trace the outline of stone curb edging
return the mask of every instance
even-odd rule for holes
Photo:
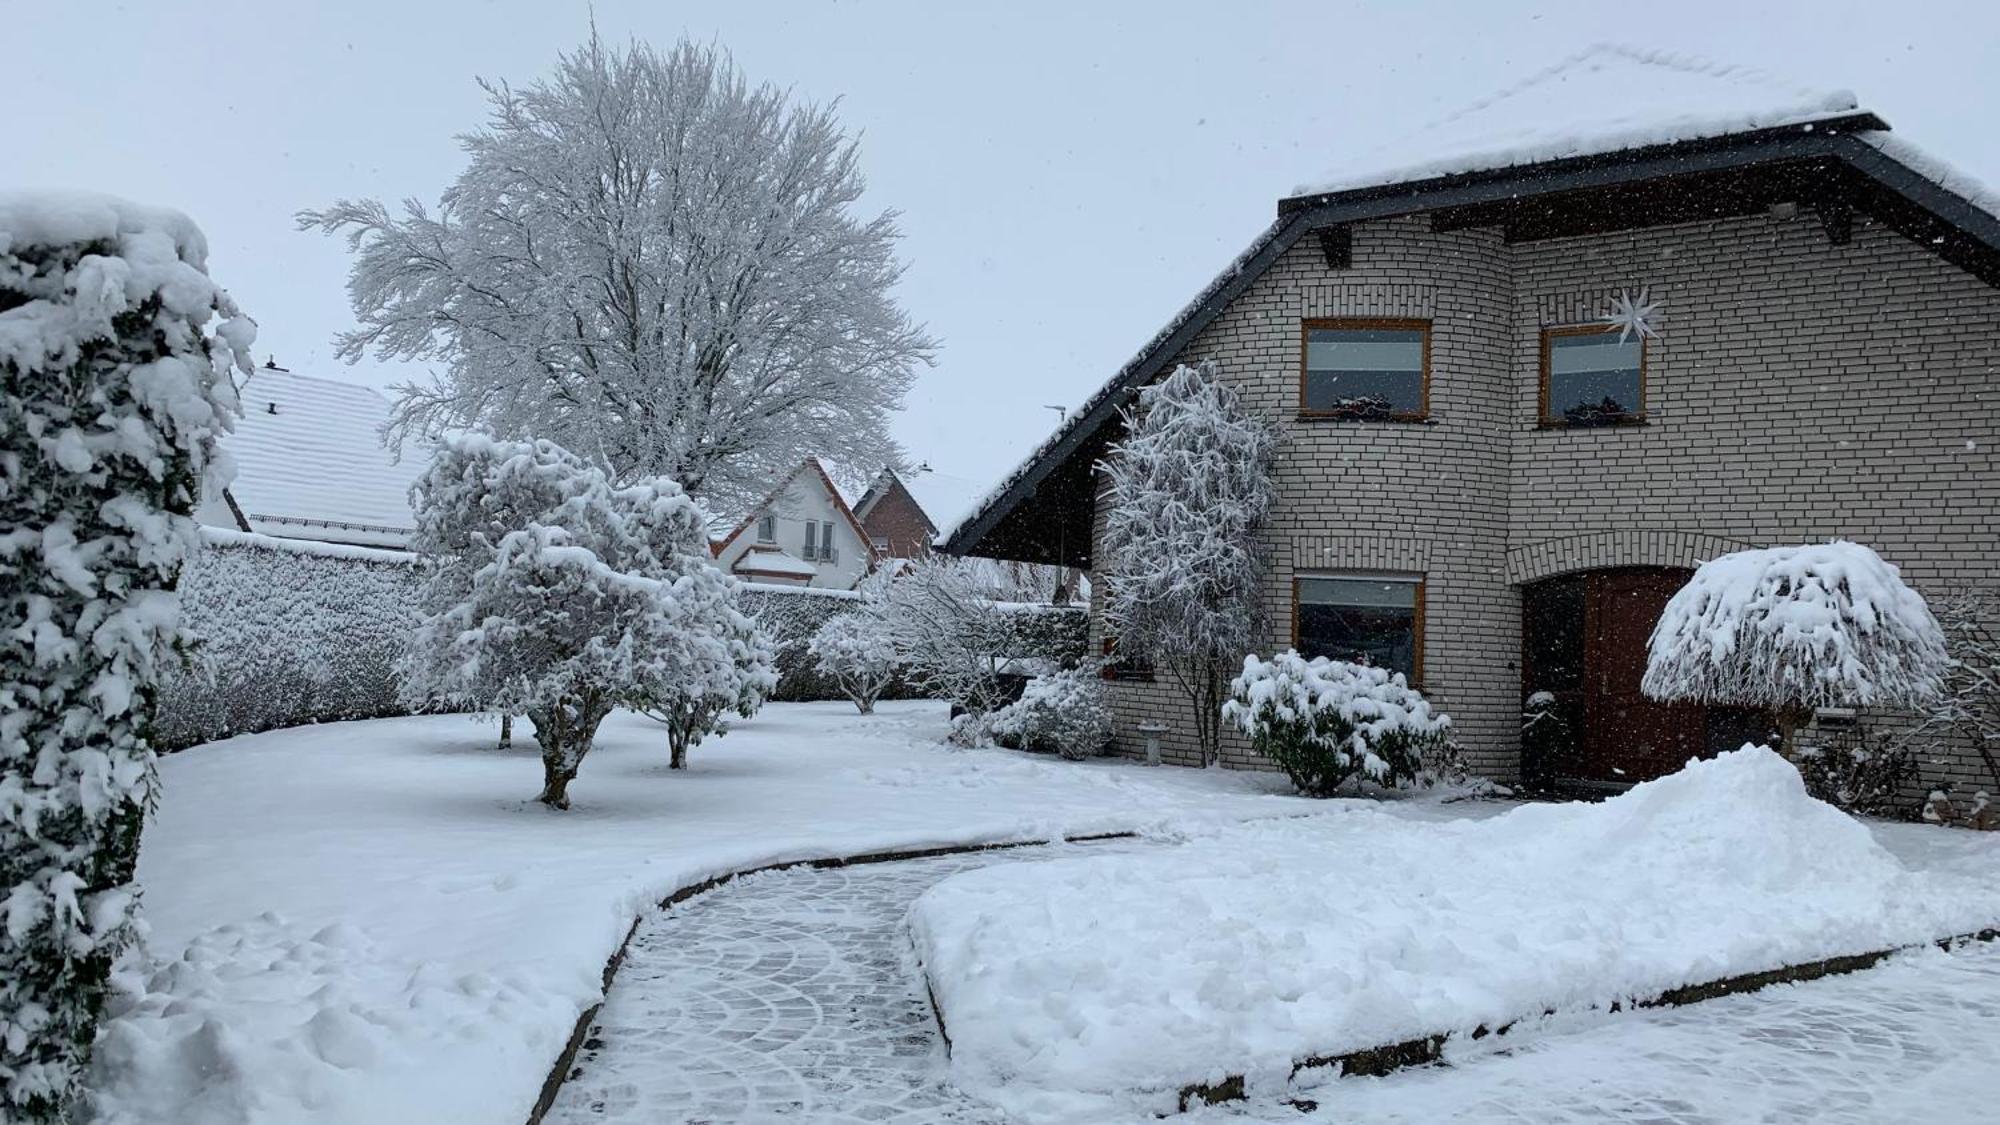
[[[855,866],[1066,843],[1083,843],[1138,837],[1134,830],[1065,836],[1059,840],[1045,839],[1020,840],[872,852],[849,856],[826,857],[777,862],[727,872],[678,889],[658,904],[661,911],[719,888],[743,876],[797,868],[825,870]],[[607,961],[602,974],[603,996],[580,1013],[564,1046],[556,1057],[526,1120],[526,1125],[542,1125],[564,1082],[571,1076],[577,1056],[588,1040],[590,1027],[603,1007],[604,1000],[644,916],[634,919],[626,934]],[[932,996],[931,1007],[943,1034],[942,1016]]]
[[[1895,954],[1933,946],[1949,951],[1967,943],[2000,941],[2000,926],[1932,941],[1830,958],[1673,988],[1648,998],[1613,1002],[1601,1010],[1611,1014],[1631,1009],[1683,1006],[1722,997],[1753,992],[1776,984],[1802,982],[1871,968]],[[1378,1077],[1397,1070],[1438,1062],[1452,1033],[1441,1033],[1336,1055],[1308,1057],[1293,1064],[1292,1078],[1307,1070],[1334,1069],[1336,1077]],[[1247,1099],[1245,1075],[1237,1074],[1213,1083],[1195,1083],[1180,1088],[1177,1108],[1183,1113],[1196,1105],[1214,1105]],[[1469,1034],[1472,1040],[1509,1033],[1524,1020],[1517,1020],[1496,1028],[1478,1027]],[[1549,1009],[1542,1016],[1557,1014]]]

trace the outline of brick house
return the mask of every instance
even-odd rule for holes
[[[1089,568],[1101,529],[1099,461],[1136,389],[1182,363],[1208,359],[1284,432],[1277,506],[1260,543],[1268,561],[1265,648],[1371,660],[1403,669],[1453,720],[1474,767],[1492,776],[1619,786],[1758,734],[1766,717],[1719,708],[1661,707],[1637,693],[1646,637],[1664,602],[1700,561],[1734,549],[1845,537],[1872,545],[1924,593],[2000,583],[2000,203],[1899,139],[1849,96],[1800,93],[1754,73],[1629,51],[1598,48],[1454,118],[1393,170],[1308,185],[1279,202],[1277,220],[945,541],[952,552]],[[1196,744],[1171,685],[1135,675],[1112,682],[1119,752],[1137,753],[1139,721],[1163,722],[1168,758],[1193,763]],[[1563,761],[1523,760],[1519,721],[1527,694],[1552,691],[1578,732]],[[1655,338],[1621,337],[1603,321],[1621,296],[1662,304]],[[1992,789],[1999,783],[1970,751],[1927,770],[1925,781]],[[1607,107],[1604,117],[1563,130],[1528,130],[1561,106]],[[1245,741],[1229,734],[1224,764],[1258,767]]]

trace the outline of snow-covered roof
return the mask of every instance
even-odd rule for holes
[[[1428,126],[1403,133],[1396,140],[1296,186],[1292,195],[1312,195],[1631,149],[1851,117],[1861,110],[1853,92],[1803,87],[1760,70],[1717,63],[1668,52],[1605,44],[1593,46]]]
[[[267,367],[257,368],[240,387],[243,415],[222,443],[236,465],[236,474],[227,491],[252,531],[282,537],[392,547],[404,546],[414,525],[408,490],[429,463],[424,450],[405,448],[400,458],[383,444],[382,431],[389,419],[390,402],[374,388]]]
[[[1117,409],[1298,239],[1318,229],[1434,209],[1455,189],[1461,202],[1516,198],[1581,186],[1551,174],[1576,157],[1639,158],[1667,146],[1704,142],[1750,148],[1777,133],[1818,146],[1809,155],[1834,157],[1852,166],[1877,190],[1914,203],[1918,219],[1898,229],[1993,284],[2000,285],[2000,192],[1907,141],[1888,135],[1888,125],[1847,92],[1806,88],[1751,68],[1721,65],[1682,55],[1621,46],[1588,49],[1432,125],[1300,185],[1279,206],[1279,216],[1052,434],[956,519],[939,519],[939,539],[957,553],[973,553],[998,522],[1115,416]],[[1479,192],[1453,188],[1469,175],[1481,181]],[[1770,158],[1751,151],[1745,160]]]
[[[816,566],[774,548],[752,547],[731,568],[738,572],[771,575],[786,575],[809,579],[817,576],[818,570]]]

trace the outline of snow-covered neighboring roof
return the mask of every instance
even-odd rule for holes
[[[776,548],[752,547],[732,567],[734,571],[767,575],[787,575],[809,580],[817,575],[818,569],[815,565],[796,558]]]
[[[414,523],[408,496],[410,486],[429,464],[424,450],[404,448],[401,458],[383,445],[382,430],[390,418],[390,402],[374,388],[267,367],[257,368],[240,387],[243,415],[221,443],[236,465],[236,474],[227,491],[252,531],[281,537],[391,547],[405,546]]]
[[[1819,90],[1797,85],[1757,69],[1710,62],[1687,55],[1600,43],[1442,119],[1296,186],[1291,195],[1312,195],[1693,140],[1854,116],[1861,109],[1853,93],[1843,90]]]

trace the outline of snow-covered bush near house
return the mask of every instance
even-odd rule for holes
[[[2000,886],[1989,876],[1990,850],[1951,872],[1910,869],[1882,846],[1868,826],[1808,796],[1796,769],[1771,751],[1751,746],[1689,767],[1599,804],[1528,804],[1489,819],[1434,822],[1392,805],[1350,803],[1329,814],[1220,829],[1164,851],[992,867],[946,878],[916,902],[909,923],[952,1046],[952,1078],[963,1090],[1046,1120],[1105,1120],[1116,1109],[1171,1110],[1181,1086],[1245,1074],[1253,1093],[1282,1086],[1296,1060],[1343,1053],[1659,994],[1674,987],[1980,930],[2000,922]]]
[[[814,634],[808,647],[818,667],[838,685],[842,693],[864,714],[872,712],[877,698],[894,680],[898,667],[893,649],[882,636],[866,628],[862,619],[850,614],[831,619]]]
[[[1987,787],[2000,792],[2000,597],[1979,588],[1960,587],[1948,590],[1932,604],[1945,636],[1948,663],[1937,704],[1924,709],[1921,720],[1905,739],[1910,745],[1923,747],[1934,760],[1953,757],[1967,747],[1983,766]]]
[[[132,875],[146,811],[154,801],[153,717],[156,685],[181,638],[176,581],[197,540],[193,512],[203,490],[223,483],[215,439],[238,410],[230,371],[248,371],[255,327],[206,273],[206,240],[185,215],[102,196],[75,194],[0,194],[0,601],[0,887],[6,888],[0,940],[0,1119],[65,1120],[92,1043],[108,969],[139,929]]]
[[[1918,765],[1906,742],[1873,732],[1863,725],[1845,729],[1817,732],[1794,754],[1809,795],[1847,811],[1867,815],[1888,815],[1908,811],[1911,805],[1906,789],[1918,778]]]
[[[447,436],[417,487],[415,548],[434,559],[423,596],[424,613],[403,664],[411,701],[459,703],[504,714],[526,713],[534,723],[544,765],[543,803],[566,809],[568,790],[603,719],[618,705],[657,711],[669,722],[671,761],[679,767],[690,744],[715,729],[723,707],[752,712],[772,683],[768,645],[733,604],[734,581],[714,567],[706,550],[705,514],[672,482],[653,478],[614,489],[601,471],[550,442],[503,442],[478,433]]]
[[[1112,735],[1112,718],[1099,668],[1083,666],[1034,677],[1027,682],[1019,699],[992,714],[989,730],[1002,744],[1030,750],[1053,752],[1069,760],[1080,760],[1103,752]]]
[[[1125,656],[1146,659],[1165,671],[1186,700],[1204,764],[1217,759],[1226,680],[1258,631],[1263,563],[1257,548],[1258,532],[1275,498],[1269,469],[1278,440],[1274,430],[1223,381],[1213,360],[1182,367],[1142,391],[1122,416],[1126,435],[1104,461],[1109,486],[1103,548],[1107,630]]]
[[[1251,739],[1254,750],[1281,767],[1304,795],[1330,797],[1351,779],[1364,778],[1385,786],[1416,779],[1425,772],[1427,755],[1446,740],[1451,721],[1406,684],[1403,675],[1380,668],[1317,657],[1308,661],[1294,650],[1285,650],[1267,660],[1251,655],[1244,658],[1241,673],[1231,681],[1222,715]]]
[[[1736,552],[1705,562],[1667,604],[1649,640],[1649,662],[1642,681],[1643,691],[1656,699],[1766,707],[1795,724],[1804,713],[1821,706],[1909,706],[1937,698],[1948,660],[1940,626],[1921,596],[1903,582],[1897,569],[1861,543],[1837,542]]]
[[[1077,766],[988,749],[937,757],[946,708],[935,702],[884,702],[868,717],[842,702],[769,705],[729,733],[727,754],[695,755],[685,776],[669,776],[655,723],[622,711],[604,723],[587,769],[570,789],[578,813],[551,817],[521,791],[535,750],[494,751],[492,725],[464,715],[430,715],[272,731],[199,747],[161,761],[164,799],[141,856],[150,957],[123,976],[89,1082],[101,1125],[442,1123],[520,1125],[580,1011],[602,997],[602,969],[636,917],[679,889],[723,873],[782,861],[1281,815],[1300,806],[1271,774],[1150,769],[1105,760]]]
[[[408,710],[399,694],[394,665],[416,621],[423,574],[417,555],[202,528],[200,547],[183,570],[179,588],[183,627],[191,640],[186,661],[171,666],[160,686],[155,724],[157,744],[165,750],[278,727],[402,714]]]

